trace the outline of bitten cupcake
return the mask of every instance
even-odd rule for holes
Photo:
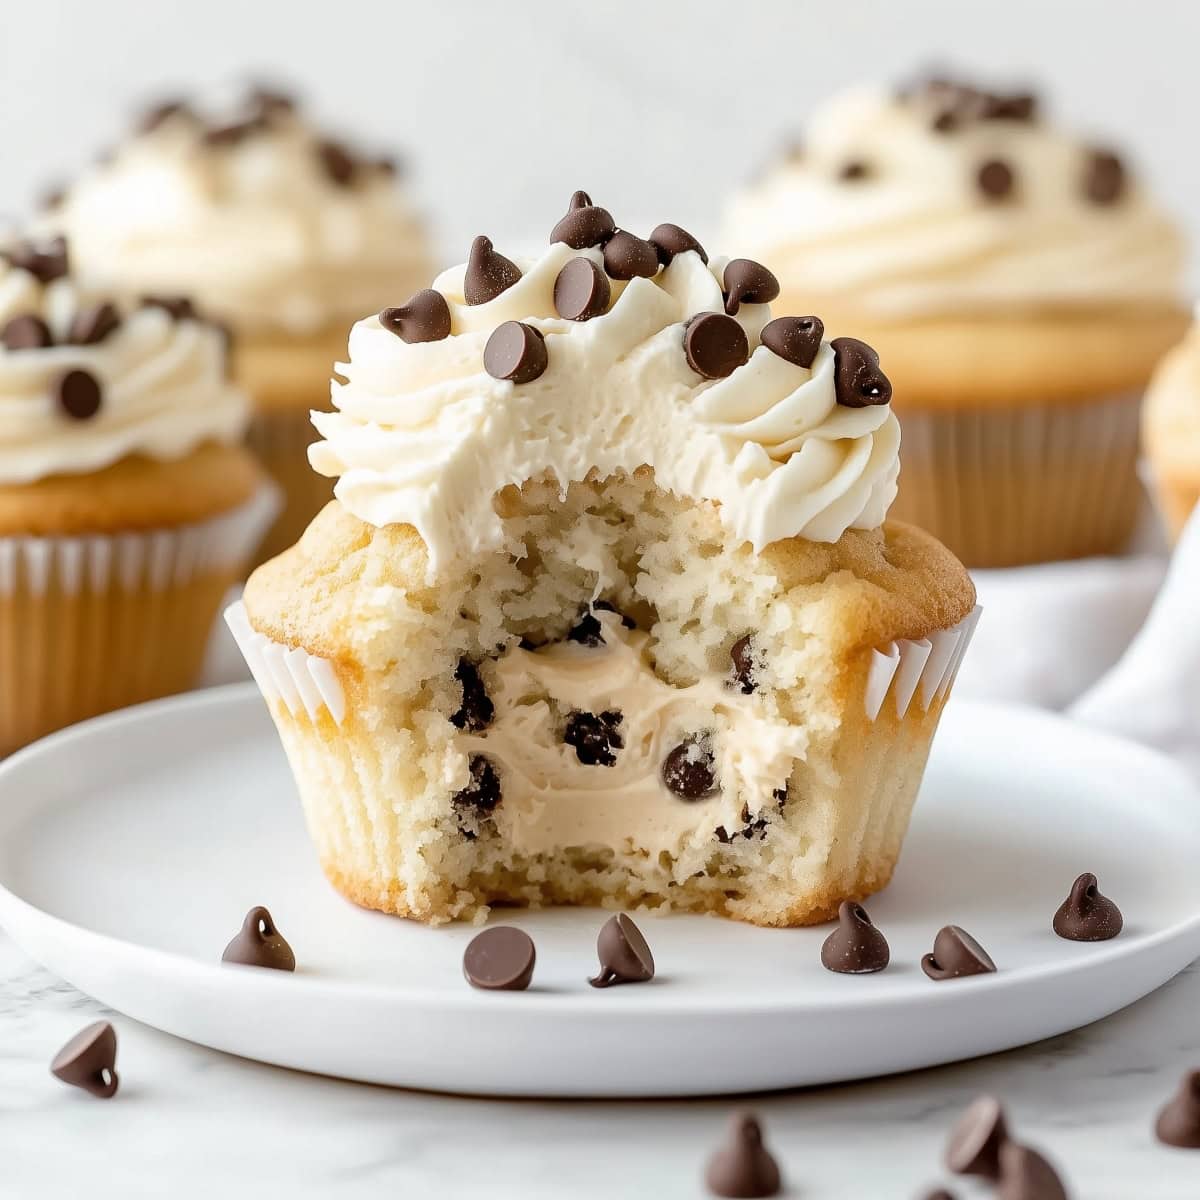
[[[647,240],[621,229],[580,191],[537,260],[512,260],[478,236],[466,264],[443,273],[428,290],[355,326],[331,412],[314,415],[323,439],[309,453],[316,469],[339,478],[336,496],[295,547],[255,572],[230,621],[266,697],[288,753],[324,872],[345,895],[368,907],[432,922],[480,916],[491,903],[575,903],[713,912],[764,925],[796,925],[831,918],[841,901],[884,887],[892,874],[939,716],[974,622],[974,590],[961,564],[927,533],[883,521],[896,488],[899,436],[887,378],[871,348],[849,337],[825,342],[816,316],[771,316],[777,280],[756,261],[712,259],[684,229],[663,224]]]
[[[1147,395],[1143,415],[1143,440],[1150,466],[1155,495],[1164,519],[1173,538],[1177,538],[1200,499],[1200,323],[1195,323],[1182,342],[1168,353],[1154,374]]]
[[[154,301],[132,308],[81,289],[69,274],[66,246],[61,240],[45,244],[19,243],[0,248],[0,663],[0,756],[60,726],[193,685],[219,604],[275,513],[274,490],[241,444],[249,404],[227,378],[224,335],[182,301]]]
[[[331,494],[328,484],[308,470],[304,452],[312,438],[308,410],[327,404],[330,365],[345,354],[345,331],[356,317],[423,284],[431,270],[425,234],[398,183],[394,160],[367,156],[313,128],[286,94],[257,89],[217,119],[183,102],[162,103],[144,115],[132,136],[66,188],[46,216],[46,229],[66,232],[82,279],[129,297],[186,294],[233,333],[233,375],[255,404],[249,444],[284,489],[286,506],[259,554],[266,558],[292,543]]]
[[[935,79],[896,94],[866,89],[838,99],[814,115],[806,140],[736,198],[729,213],[727,235],[775,265],[788,311],[817,310],[833,333],[856,333],[876,347],[887,362],[905,435],[905,467],[895,513],[934,532],[972,566],[1005,566],[1120,551],[1133,529],[1139,498],[1136,464],[1140,397],[1156,360],[1180,335],[1187,317],[1179,299],[1184,251],[1177,229],[1114,151],[1067,136],[1043,119],[1032,94],[994,94],[951,81]]]

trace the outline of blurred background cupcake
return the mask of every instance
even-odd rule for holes
[[[1134,528],[1141,496],[1136,469],[1140,398],[1157,358],[1180,336],[1188,318],[1180,297],[1185,250],[1181,234],[1114,151],[1067,136],[1046,122],[1032,93],[994,93],[947,79],[932,78],[896,93],[867,88],[836,99],[815,114],[804,138],[732,202],[725,241],[772,265],[783,286],[781,310],[818,313],[831,335],[850,329],[876,347],[887,364],[904,433],[904,468],[894,515],[929,528],[972,566],[1005,566],[1119,552]]]
[[[284,490],[286,506],[258,552],[260,561],[291,544],[331,494],[330,485],[308,469],[305,450],[315,436],[307,416],[312,408],[328,408],[331,367],[346,353],[348,328],[365,312],[400,302],[428,277],[432,265],[425,233],[398,183],[396,161],[363,153],[316,130],[301,114],[293,96],[259,86],[233,102],[206,109],[181,100],[164,101],[144,113],[130,136],[51,200],[44,229],[67,234],[79,278],[133,300],[149,295],[189,295],[204,312],[224,322],[232,336],[233,377],[255,404],[249,443]]]
[[[276,512],[275,490],[241,444],[248,416],[248,401],[227,378],[225,336],[181,300],[121,305],[77,285],[69,271],[67,246],[61,239],[45,243],[13,242],[0,247],[0,663],[0,756],[50,731],[94,714],[188,688],[195,682],[215,612]]]
[[[1143,416],[1143,440],[1148,459],[1156,501],[1173,538],[1177,539],[1200,497],[1200,322],[1198,318],[1182,342],[1170,351],[1156,370],[1147,393]]]

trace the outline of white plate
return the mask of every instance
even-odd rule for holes
[[[594,937],[606,914],[592,910],[496,914],[529,930],[539,948],[535,987],[527,993],[480,993],[462,981],[460,955],[475,929],[431,929],[353,908],[324,883],[309,848],[285,760],[256,691],[239,685],[129,710],[56,735],[0,766],[0,921],[31,955],[86,992],[126,1014],[193,1041],[270,1063],[385,1084],[506,1095],[603,1096],[689,1095],[817,1084],[920,1067],[1013,1047],[1090,1023],[1160,986],[1200,952],[1200,801],[1174,765],[1148,751],[1035,712],[958,702],[946,714],[896,881],[869,906],[893,947],[893,966],[878,976],[831,975],[818,964],[824,929],[771,931],[703,917],[643,919],[660,971],[652,984],[593,991],[584,980],[594,968]],[[1076,944],[1055,938],[1049,922],[1075,875],[1091,869],[1125,912],[1126,931],[1112,943]],[[301,963],[295,976],[219,964],[220,953],[250,905],[268,904]],[[1001,970],[993,976],[933,984],[917,966],[939,926],[952,922],[965,926],[991,951]]]

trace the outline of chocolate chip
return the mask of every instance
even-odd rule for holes
[[[1058,936],[1068,940],[1093,942],[1115,938],[1123,928],[1123,916],[1114,901],[1100,893],[1095,874],[1085,872],[1076,879],[1067,898],[1055,913],[1053,920],[1053,929]]]
[[[567,640],[590,647],[595,647],[604,643],[602,627],[599,620],[588,610],[582,615],[580,619],[568,632],[566,636]],[[602,601],[593,607],[601,607]]]
[[[655,248],[659,261],[664,267],[669,265],[675,256],[689,251],[697,253],[703,263],[708,264],[708,257],[703,247],[695,237],[678,225],[670,223],[664,223],[657,226],[647,239]]]
[[[1122,161],[1117,155],[1108,151],[1098,150],[1092,152],[1089,157],[1084,178],[1084,191],[1088,199],[1098,205],[1112,204],[1119,200],[1125,188],[1126,176]]]
[[[54,393],[57,403],[66,416],[76,420],[87,420],[97,415],[102,403],[102,392],[99,384],[93,375],[85,370],[76,367],[65,372],[56,380]]]
[[[455,671],[455,676],[462,689],[462,705],[449,719],[457,728],[472,733],[481,732],[493,722],[495,710],[476,665],[464,658],[460,658]]]
[[[1068,1195],[1060,1177],[1044,1156],[1029,1147],[1009,1142],[1000,1147],[1000,1178],[996,1192],[997,1200],[1068,1200]]]
[[[704,378],[711,379],[725,378],[749,359],[749,344],[744,330],[734,318],[722,313],[705,312],[692,318],[685,327],[684,338],[685,355],[689,366]]]
[[[170,98],[158,102],[145,109],[139,117],[135,125],[136,131],[141,134],[147,134],[155,131],[169,120],[179,116],[193,116],[189,107],[185,101],[179,98]]]
[[[978,188],[986,199],[994,201],[1006,200],[1012,193],[1015,185],[1015,176],[1012,167],[1005,161],[998,159],[986,160],[978,167],[976,178]]]
[[[473,987],[485,990],[525,990],[531,982],[536,960],[536,951],[532,939],[522,930],[508,926],[500,926],[482,931],[469,943],[463,957],[464,976]]]
[[[290,946],[279,932],[268,910],[262,906],[255,906],[249,910],[238,933],[228,944],[222,954],[222,962],[289,972],[294,971],[296,966],[295,956]]]
[[[62,237],[57,237],[45,243],[23,242],[1,253],[12,267],[29,272],[42,284],[48,284],[68,274],[69,265],[66,239]]]
[[[321,168],[332,183],[340,187],[347,187],[352,184],[358,172],[359,164],[357,159],[347,146],[335,140],[327,139],[318,142],[315,148]]]
[[[477,305],[489,302],[519,281],[521,277],[520,269],[508,259],[494,251],[491,239],[481,235],[475,238],[472,244],[464,277],[464,297],[468,305]]]
[[[757,1198],[777,1195],[781,1188],[781,1174],[776,1162],[765,1146],[760,1125],[753,1114],[744,1111],[736,1114],[732,1120],[726,1142],[708,1162],[705,1174],[706,1187],[716,1196],[734,1198]]]
[[[658,272],[660,265],[656,248],[648,241],[623,230],[617,230],[606,243],[603,253],[605,271],[611,278],[619,280],[630,280],[636,277],[652,277]]]
[[[41,317],[35,314],[21,314],[10,319],[0,333],[0,339],[7,350],[12,351],[47,348],[53,345],[53,337],[48,325]]]
[[[649,981],[655,974],[654,960],[645,938],[631,918],[624,914],[617,914],[608,920],[602,928],[597,939],[597,949],[600,965],[600,973],[589,981],[592,987],[603,988],[617,984]]]
[[[507,321],[500,325],[490,336],[484,350],[484,366],[487,372],[495,378],[510,381],[518,385],[532,382],[544,373],[548,365],[548,356],[544,335],[533,326],[517,321]]]
[[[830,342],[835,354],[835,386],[837,403],[845,407],[857,408],[889,404],[892,394],[891,383],[880,368],[878,353],[864,342],[850,337],[839,337]]]
[[[755,676],[757,669],[763,664],[755,649],[750,635],[746,635],[737,640],[731,648],[730,655],[734,670],[734,677],[744,695],[754,693],[757,686]]]
[[[821,951],[822,965],[828,970],[839,973],[864,974],[881,971],[888,966],[890,959],[889,946],[882,932],[874,925],[865,909],[858,903],[843,901],[839,909],[839,927],[826,938]]]
[[[574,249],[583,249],[605,244],[616,231],[615,223],[608,210],[594,205],[586,192],[576,191],[571,198],[566,215],[555,225],[550,238],[551,243],[562,242]]]
[[[944,1161],[948,1169],[956,1174],[976,1176],[989,1180],[996,1180],[1000,1174],[999,1156],[1001,1148],[1009,1139],[1006,1120],[1001,1103],[994,1097],[985,1095],[979,1097],[970,1104],[951,1130],[944,1153]]]
[[[985,94],[976,114],[983,120],[1008,120],[1026,122],[1032,121],[1036,115],[1037,99],[1033,93],[1022,92],[1007,94]]]
[[[606,312],[611,296],[611,288],[607,274],[591,260],[584,257],[576,257],[567,262],[556,277],[553,294],[555,308],[560,317],[573,321],[587,321]]]
[[[1192,1070],[1184,1076],[1174,1096],[1158,1114],[1155,1125],[1155,1133],[1158,1140],[1166,1145],[1187,1149],[1200,1149],[1200,1070]]]
[[[50,1067],[51,1073],[63,1082],[82,1089],[101,1099],[111,1098],[118,1091],[119,1079],[116,1071],[117,1037],[113,1027],[108,1021],[99,1021],[87,1026],[67,1042],[54,1057]]]
[[[157,308],[163,310],[174,320],[193,320],[198,319],[198,315],[191,299],[183,296],[147,295],[140,298],[140,303],[142,308]]]
[[[451,329],[451,313],[447,302],[441,293],[433,289],[423,289],[412,296],[402,305],[385,309],[380,314],[380,323],[408,344],[440,341],[449,336]]]
[[[452,804],[461,809],[470,809],[484,814],[492,812],[502,799],[499,775],[490,759],[483,755],[477,754],[470,756],[468,766],[470,777],[469,785],[453,795]]]
[[[624,717],[619,711],[607,710],[597,714],[575,710],[567,717],[563,737],[564,743],[573,747],[579,762],[585,765],[611,767],[616,764],[617,756],[616,752],[624,747],[624,741],[619,729]]]
[[[267,121],[261,114],[243,120],[210,126],[204,132],[203,139],[206,144],[215,148],[229,148],[237,145],[248,138],[263,132],[267,127]]]
[[[958,926],[951,925],[942,928],[936,936],[933,952],[924,956],[921,961],[922,969],[928,977],[938,981],[968,976],[996,972],[996,966],[991,958],[972,936]]]
[[[121,321],[116,307],[112,303],[104,302],[78,311],[72,320],[66,340],[70,343],[80,345],[94,345],[103,342],[120,327]]]
[[[760,335],[762,344],[778,356],[800,367],[810,368],[820,347],[824,331],[823,323],[815,316],[783,317],[774,319],[765,326]]]
[[[723,277],[724,281],[725,311],[732,316],[738,312],[741,303],[760,304],[768,303],[777,298],[780,292],[779,280],[764,266],[750,259],[733,259],[725,267]]]
[[[700,800],[715,793],[719,788],[716,776],[716,767],[709,734],[698,734],[688,738],[674,748],[665,758],[661,770],[661,775],[664,785],[674,794],[687,801]]]
[[[857,182],[867,178],[873,173],[868,163],[860,159],[851,159],[842,164],[837,175],[843,182]]]

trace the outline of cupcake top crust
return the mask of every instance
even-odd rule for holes
[[[428,271],[424,234],[398,183],[398,167],[393,159],[368,156],[314,128],[302,115],[293,96],[257,87],[231,102],[208,110],[184,101],[165,101],[144,112],[127,138],[49,200],[41,231],[68,235],[79,274],[89,283],[130,294],[182,291],[238,331],[304,336],[334,324],[345,324],[382,302],[397,274]]]
[[[336,412],[312,414],[323,440],[309,448],[315,470],[339,478],[334,492],[349,511],[372,526],[410,523],[428,547],[431,572],[452,560],[503,547],[502,492],[546,476],[561,484],[651,468],[660,488],[699,501],[715,501],[726,529],[757,548],[792,536],[833,543],[848,529],[880,526],[896,493],[900,431],[889,404],[891,387],[871,348],[849,337],[823,341],[821,320],[808,314],[773,318],[769,305],[780,289],[774,275],[757,261],[708,257],[698,242],[678,226],[662,224],[645,239],[618,228],[609,213],[578,191],[540,258],[509,260],[485,236],[475,238],[467,264],[445,271],[430,289],[355,325],[331,395]]]
[[[46,241],[19,241],[0,246],[0,485],[20,485],[57,475],[94,472],[134,454],[160,460],[177,460],[207,441],[236,442],[242,435],[249,412],[246,397],[228,381],[226,335],[221,328],[201,319],[189,301],[177,297],[149,296],[134,304],[118,302],[82,288],[72,274],[68,243],[59,238]]]
[[[1114,150],[1067,134],[1044,119],[1037,98],[1032,93],[994,93],[940,76],[894,92],[868,88],[849,92],[815,111],[803,137],[734,200],[728,214],[727,237],[774,264],[787,286],[877,317],[898,318],[1052,308],[1089,309],[1102,306],[1178,304],[1185,253],[1180,233]]]

